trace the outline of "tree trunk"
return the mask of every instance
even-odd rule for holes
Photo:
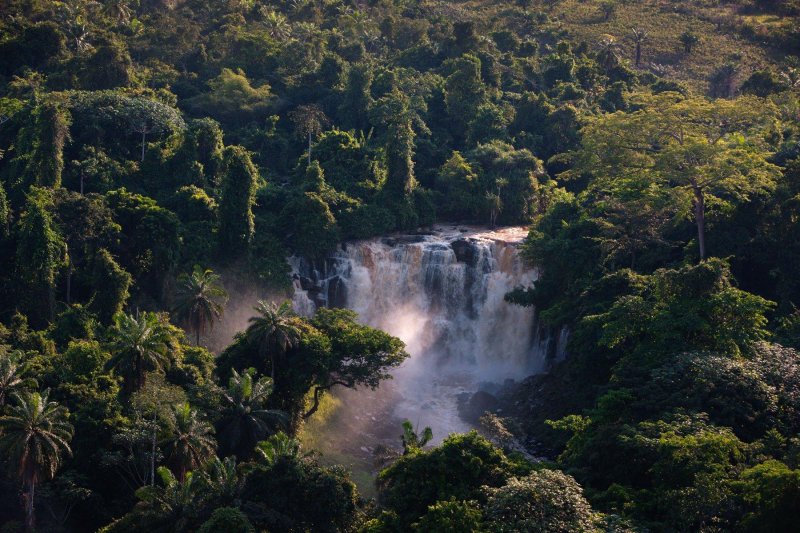
[[[641,51],[642,53],[641,44],[637,42],[636,46],[635,63],[636,67],[640,67],[641,57]]]
[[[311,163],[311,155],[312,139],[312,135],[310,131],[308,134],[308,150],[307,154],[308,164],[309,166]]]
[[[153,429],[151,445],[151,457],[150,480],[150,485],[154,487],[155,477],[155,466],[156,444],[157,435],[156,416],[156,412],[154,409],[153,422]]]
[[[694,204],[695,216],[698,234],[698,241],[700,261],[704,261],[706,257],[705,228],[704,197],[703,190],[697,187],[693,187],[694,197]]]
[[[73,263],[70,258],[67,271],[66,278],[66,302],[68,305],[71,304],[71,281],[73,273]]]
[[[35,482],[30,479],[28,486],[28,493],[26,497],[26,505],[25,528],[26,532],[31,533],[35,532],[35,517],[34,508],[35,486]]]
[[[56,289],[54,283],[50,283],[47,288],[47,298],[49,318],[51,322],[55,320],[55,293]]]
[[[146,134],[143,130],[142,134],[142,138],[141,155],[141,162],[145,161],[144,160],[145,154],[145,148]]]

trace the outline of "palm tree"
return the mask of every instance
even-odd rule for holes
[[[235,505],[236,500],[240,497],[241,491],[243,490],[246,477],[240,474],[240,470],[237,466],[237,461],[235,457],[228,457],[221,459],[215,457],[207,463],[203,469],[196,472],[195,473],[201,480],[208,493],[213,496],[216,507]]]
[[[169,351],[172,338],[167,324],[163,317],[155,313],[148,312],[140,314],[134,315],[120,314],[115,317],[115,324],[111,334],[110,350],[113,355],[106,366],[114,369],[123,376],[126,392],[131,393],[140,389],[145,383],[147,371],[161,371],[169,364]]]
[[[215,321],[219,320],[224,310],[224,306],[227,300],[227,293],[219,282],[220,277],[211,270],[195,265],[191,274],[184,274],[179,277],[178,297],[179,301],[175,309],[176,316],[187,324],[196,334],[196,345],[200,344],[201,335],[205,333],[206,328],[212,329]]]
[[[294,315],[290,302],[286,301],[279,306],[271,302],[258,301],[257,305],[254,309],[259,314],[249,319],[249,326],[246,332],[247,338],[250,342],[258,345],[262,355],[269,356],[271,363],[271,375],[274,382],[275,377],[276,359],[298,345],[300,338],[300,331],[291,321]]]
[[[240,459],[246,459],[251,455],[257,442],[264,439],[275,427],[284,424],[287,420],[286,414],[281,411],[266,409],[265,405],[272,390],[272,380],[266,376],[255,380],[253,370],[240,374],[234,369],[227,388],[222,395],[223,410],[218,425],[218,432],[225,455],[233,454]]]
[[[167,460],[178,473],[178,478],[183,481],[187,472],[200,466],[215,455],[216,442],[212,436],[213,428],[209,423],[199,418],[197,411],[193,410],[188,403],[174,405],[174,429],[172,435],[162,441],[166,448],[166,454]]]
[[[642,54],[642,47],[644,43],[648,38],[649,34],[646,30],[637,28],[633,28],[632,31],[633,40],[635,45],[635,66],[638,67],[640,66]]]
[[[169,531],[178,532],[190,530],[190,526],[197,518],[199,513],[198,504],[202,500],[204,485],[201,478],[194,476],[192,472],[187,472],[182,480],[177,480],[170,470],[164,467],[159,467],[157,472],[164,486],[149,486],[143,487],[136,491],[136,495],[140,502],[137,506],[149,516],[158,517],[154,525],[151,521],[150,526],[157,525],[157,531]]]
[[[17,390],[22,387],[23,381],[21,377],[20,367],[12,354],[4,353],[0,353],[0,407],[4,406],[7,399]]]
[[[0,439],[0,448],[4,453],[14,474],[18,476],[27,490],[25,497],[25,521],[26,531],[34,531],[34,506],[35,486],[39,481],[51,479],[59,468],[63,453],[71,454],[69,443],[73,433],[73,427],[68,423],[69,411],[55,402],[49,401],[49,390],[40,394],[36,392],[32,393],[15,394],[16,405],[9,407],[7,415],[0,417],[0,429],[3,435]]]
[[[417,434],[413,427],[412,423],[408,420],[404,420],[402,424],[403,432],[401,439],[403,447],[403,454],[406,455],[415,450],[419,450],[425,446],[434,436],[430,427],[425,427],[422,432],[422,434]]]
[[[279,432],[264,441],[259,442],[256,446],[256,451],[257,457],[263,464],[272,465],[279,457],[289,457],[298,458],[304,456],[301,453],[301,445],[298,440],[289,436],[283,432]]]
[[[621,48],[619,44],[613,36],[607,35],[598,42],[597,59],[598,62],[606,71],[619,65],[620,61]]]

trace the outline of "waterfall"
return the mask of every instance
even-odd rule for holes
[[[510,379],[518,380],[545,369],[548,358],[563,352],[566,334],[548,335],[537,323],[534,309],[513,305],[504,300],[505,294],[516,287],[532,285],[539,273],[524,264],[519,254],[519,245],[526,235],[524,228],[508,228],[492,231],[454,226],[437,226],[430,233],[393,236],[345,244],[316,268],[297,257],[291,260],[295,275],[294,306],[299,313],[311,314],[317,306],[345,307],[356,311],[362,322],[389,332],[403,340],[412,357],[393,373],[394,415],[422,425],[430,425],[440,438],[451,432],[469,430],[469,424],[459,418],[456,406],[459,399],[480,389]]]

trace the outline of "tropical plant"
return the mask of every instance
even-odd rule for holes
[[[283,432],[278,432],[267,439],[258,443],[256,447],[256,454],[259,461],[268,465],[272,465],[279,457],[289,457],[296,458],[301,457],[301,445],[299,441],[289,436]]]
[[[286,301],[278,305],[272,302],[259,301],[254,309],[258,314],[249,319],[249,325],[246,331],[246,336],[250,342],[257,345],[262,355],[269,358],[271,363],[271,376],[274,381],[278,358],[284,355],[291,349],[298,345],[300,338],[300,330],[290,321],[294,315],[290,302]]]
[[[164,316],[150,312],[138,313],[134,315],[118,314],[115,318],[115,322],[111,332],[111,339],[109,345],[112,357],[106,366],[115,370],[123,377],[125,389],[128,394],[134,392],[144,387],[147,371],[163,371],[168,365],[170,360],[169,355],[172,338]]]
[[[193,470],[203,465],[207,461],[214,456],[216,443],[212,435],[213,429],[212,425],[201,419],[197,411],[191,408],[188,403],[173,406],[174,426],[170,435],[160,443],[165,446],[165,456],[172,469],[177,472],[179,480],[183,481],[188,471]]]
[[[15,357],[14,352],[8,353],[4,352],[4,347],[0,346],[0,408],[5,405],[7,398],[11,397],[15,392],[23,386],[23,380],[21,376],[21,368]]]
[[[227,389],[222,392],[222,413],[217,426],[221,450],[224,455],[232,454],[241,459],[246,459],[251,455],[257,442],[263,440],[273,430],[287,421],[287,416],[282,411],[266,409],[265,405],[272,390],[272,380],[266,376],[256,379],[254,370],[250,369],[240,374],[234,368]]]
[[[25,500],[25,523],[27,531],[32,532],[35,525],[34,502],[36,483],[53,478],[60,465],[64,454],[71,454],[70,441],[74,430],[69,421],[69,411],[55,402],[49,401],[49,391],[41,392],[14,394],[16,404],[9,407],[6,415],[0,417],[0,428],[2,435],[0,439],[0,447],[8,461],[8,465],[13,475],[19,478],[26,488]]]
[[[422,449],[434,436],[430,427],[425,427],[420,435],[418,434],[409,420],[404,420],[402,424],[403,432],[401,439],[403,447],[403,454],[405,455],[410,453],[413,451]]]
[[[642,47],[649,37],[649,31],[639,28],[632,28],[632,36],[635,46],[635,66],[639,67],[641,62],[642,56]]]
[[[203,269],[199,265],[195,265],[191,274],[184,274],[179,277],[178,302],[175,311],[178,318],[185,321],[195,333],[197,346],[199,345],[201,336],[208,329],[212,329],[215,321],[221,318],[227,298],[227,293],[220,282],[220,276],[209,269]]]

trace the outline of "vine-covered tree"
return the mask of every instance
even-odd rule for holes
[[[249,153],[243,148],[238,146],[228,146],[223,152],[221,185],[219,207],[219,241],[220,251],[223,258],[241,257],[247,253],[254,234],[254,219],[252,208],[255,202],[255,195],[258,182],[258,172],[250,157]]]

